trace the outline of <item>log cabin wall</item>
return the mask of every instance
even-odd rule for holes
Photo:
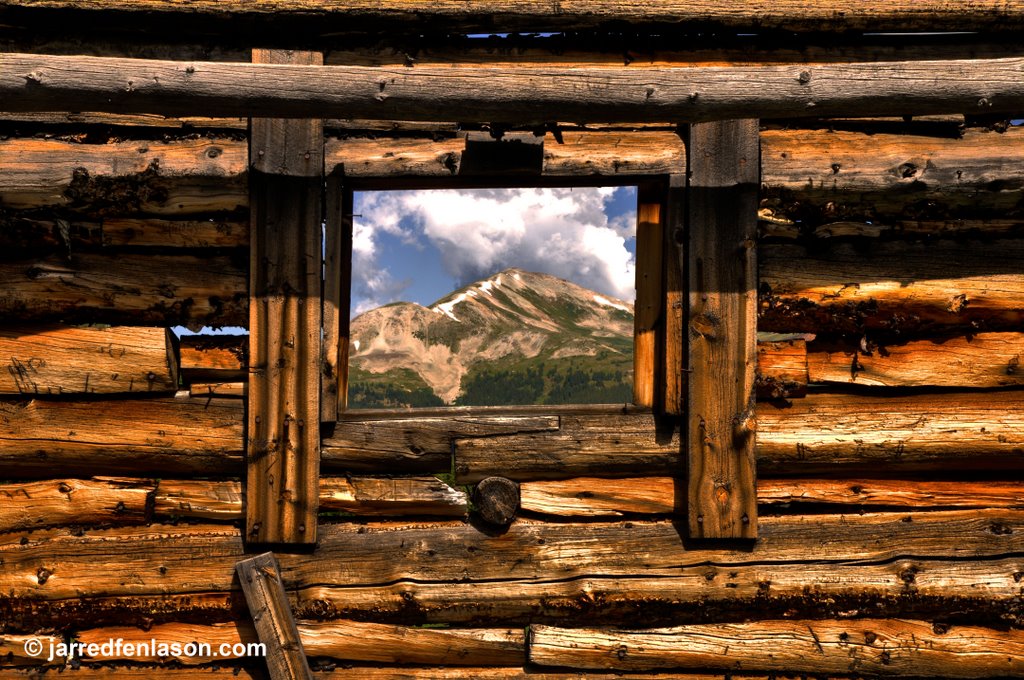
[[[1024,369],[1024,130],[1009,123],[1018,111],[988,109],[919,117],[762,119],[758,218],[757,541],[696,543],[687,537],[684,412],[628,406],[345,412],[322,431],[317,544],[312,550],[278,552],[281,574],[315,677],[399,678],[756,677],[1024,677]],[[255,641],[256,637],[234,565],[248,555],[243,539],[248,349],[245,337],[175,339],[168,326],[246,326],[249,318],[249,124],[246,118],[188,116],[30,110],[0,114],[0,348],[8,369],[0,377],[0,677],[266,677],[261,658],[36,658],[25,653],[24,641]],[[834,64],[1018,58],[1024,49],[1008,32],[1023,22],[1019,3],[983,3],[970,15],[947,2],[892,3],[890,14],[820,13],[817,3],[777,3],[778,14],[747,17],[701,3],[652,2],[649,14],[632,7],[635,34],[620,31],[621,2],[563,3],[585,33],[473,39],[431,31],[566,30],[565,18],[521,7],[496,15],[494,3],[476,2],[479,16],[442,0],[421,16],[423,34],[381,38],[370,29],[410,14],[374,15],[377,2],[279,16],[285,27],[304,27],[301,41],[234,3],[195,3],[198,20],[155,0],[96,14],[78,2],[0,2],[0,44],[5,52],[219,62],[247,62],[253,44],[322,50],[327,66],[603,69],[766,63]],[[685,133],[677,122],[500,124],[334,118],[325,120],[324,174],[348,189],[483,185],[645,183],[662,188],[669,212],[680,209],[673,188],[686,173]],[[543,138],[543,166],[524,178],[498,166],[473,167],[467,140],[510,134]],[[982,30],[980,37],[871,37],[863,30],[948,30]],[[123,32],[165,21],[182,35],[141,44]],[[478,483],[497,477],[515,482],[512,512]],[[691,36],[692,49],[680,50],[660,21]],[[737,36],[752,21],[766,30],[757,40]],[[837,32],[835,40],[804,32],[809,26]],[[687,22],[718,26],[711,38]]]

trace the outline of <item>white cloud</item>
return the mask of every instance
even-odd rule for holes
[[[409,285],[409,281],[397,281],[391,273],[380,267],[376,246],[378,234],[385,233],[398,237],[406,244],[416,244],[420,238],[430,242],[442,253],[444,269],[463,285],[486,278],[498,271],[513,266],[563,277],[605,294],[627,300],[634,299],[635,262],[625,243],[635,235],[635,215],[627,213],[609,222],[605,206],[617,189],[609,188],[575,188],[379,192],[361,195],[354,231],[353,258],[354,311],[362,311],[392,299]]]

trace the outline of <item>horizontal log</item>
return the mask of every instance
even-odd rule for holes
[[[660,0],[639,6],[620,0],[563,0],[556,8],[523,0],[478,0],[468,3],[457,0],[439,0],[428,5],[412,0],[396,0],[384,4],[371,0],[337,0],[325,3],[314,0],[277,0],[255,4],[237,0],[191,0],[185,4],[177,0],[119,0],[96,5],[83,0],[4,0],[0,5],[7,21],[51,17],[45,10],[73,11],[82,24],[76,28],[106,28],[93,22],[118,18],[129,25],[158,27],[175,18],[188,18],[195,32],[202,25],[201,35],[210,31],[207,22],[217,19],[236,21],[251,30],[254,20],[262,20],[264,32],[283,23],[315,34],[336,31],[402,30],[426,31],[437,28],[448,32],[577,30],[611,26],[665,24],[672,27],[689,24],[739,29],[781,29],[793,31],[1007,31],[1024,27],[1024,7],[1015,1],[979,0],[966,11],[962,4],[948,0],[899,0],[882,5],[867,5],[853,0],[802,2],[783,0],[767,5],[724,5],[709,1]]]
[[[980,333],[966,336],[932,341],[922,340],[881,346],[855,347],[833,347],[829,349],[815,343],[807,355],[807,368],[810,381],[816,383],[832,383],[896,387],[963,387],[988,388],[1024,385],[1024,370],[1019,366],[1024,352],[1024,333]]]
[[[522,433],[553,432],[559,429],[560,416],[478,416],[454,414],[450,417],[429,417],[383,420],[346,420],[337,423],[333,436],[323,441],[321,448],[321,458],[325,468],[355,471],[386,471],[417,472],[450,471],[452,442],[461,437],[490,437]]]
[[[0,466],[6,478],[52,477],[56,468],[64,475],[129,474],[142,473],[219,475],[240,473],[244,442],[242,430],[242,404],[237,400],[163,398],[155,399],[68,401],[0,401]]]
[[[37,666],[48,657],[50,649],[62,643],[64,639],[55,635],[18,635],[2,634],[0,638],[0,666],[6,667],[17,666]],[[38,648],[42,656],[41,660],[38,654],[34,655],[29,652]],[[32,641],[38,642],[38,647]]]
[[[189,390],[190,397],[204,397],[243,398],[246,396],[247,384],[243,382],[222,382],[220,383],[194,383],[190,385]]]
[[[759,248],[760,290],[759,330],[785,332],[835,332],[862,333],[866,330],[884,331],[892,335],[927,332],[945,328],[979,331],[1018,330],[1024,322],[1024,279],[1019,274],[1019,263],[1024,255],[1024,240],[1001,240],[989,242],[941,241],[930,243],[883,242],[864,252],[851,243],[837,243],[815,248],[785,244],[765,245]]]
[[[118,323],[136,325],[238,326],[247,322],[247,269],[232,257],[219,255],[206,257],[126,254],[76,254],[69,258],[51,257],[15,262],[0,262],[0,279],[6,283],[4,293],[0,298],[0,314],[10,321],[55,319],[93,323]]]
[[[361,679],[370,680],[463,680],[470,678],[481,680],[581,680],[581,672],[525,670],[521,665],[512,667],[420,666],[346,665],[332,670],[318,669],[314,677],[318,680],[346,680],[356,671]],[[195,677],[195,669],[187,667],[144,665],[102,667],[104,666],[80,665],[76,668],[68,666],[61,668],[62,678],[78,680],[177,680]],[[202,678],[210,680],[264,680],[266,673],[259,669],[243,666],[218,665],[202,668]],[[726,680],[723,674],[672,672],[631,674],[630,680]],[[10,677],[28,680],[45,680],[46,676],[40,671],[32,667],[8,670]],[[776,675],[732,675],[731,677],[746,680],[772,680]],[[593,674],[584,677],[608,677]]]
[[[759,404],[757,410],[758,432],[756,452],[759,474],[853,474],[921,470],[1024,469],[1024,394],[1013,391],[895,396],[819,394],[783,404]],[[651,417],[606,417],[592,421],[583,419],[556,432],[455,440],[454,446],[456,482],[469,484],[494,474],[521,481],[589,476],[617,477],[673,475],[683,462],[676,433],[659,433]]]
[[[857,238],[900,237],[904,236],[957,237],[969,236],[1018,237],[1024,234],[1024,218],[1010,219],[977,219],[969,217],[941,220],[887,220],[876,223],[850,221],[830,222],[813,225],[809,235],[816,239],[851,237]],[[803,235],[805,231],[802,226],[786,218],[776,218],[770,209],[761,210],[763,218],[759,224],[759,234],[762,238],[795,239]],[[983,210],[987,200],[971,210]]]
[[[581,616],[596,622],[634,615],[639,602],[644,604],[646,621],[691,621],[727,614],[747,616],[754,601],[765,617],[778,610],[834,616],[850,610],[949,617],[952,607],[963,616],[1011,622],[1016,620],[1024,531],[1024,511],[987,509],[928,512],[764,517],[757,545],[691,550],[672,522],[549,524],[517,520],[501,535],[490,535],[462,522],[321,525],[318,548],[306,555],[279,555],[283,578],[299,618],[364,618],[451,622],[549,620]],[[11,626],[44,626],[73,611],[78,628],[88,621],[118,621],[121,626],[141,618],[202,612],[208,621],[227,616],[238,597],[231,567],[244,552],[239,529],[230,527],[157,525],[75,533],[61,528],[0,536],[0,610]]]
[[[525,632],[521,629],[431,629],[352,621],[337,620],[328,622],[296,621],[301,642],[307,656],[349,661],[409,664],[443,664],[457,666],[497,666],[523,663],[525,656]],[[111,627],[82,630],[75,639],[86,645],[102,645],[111,640],[123,640],[120,652],[93,656],[83,655],[83,661],[106,663],[121,661],[162,662],[171,661],[192,665],[261,656],[250,652],[259,639],[250,623],[233,623],[208,625],[175,623],[157,625],[147,630],[131,627]],[[153,651],[152,640],[183,648],[190,643],[202,642],[210,645],[210,655],[169,654],[162,659],[157,653],[139,654],[139,647],[133,647],[131,655],[125,652],[123,644],[144,645],[143,651]]]
[[[974,678],[1020,674],[1024,669],[1024,632],[969,626],[938,628],[928,621],[860,619],[847,621],[767,621],[700,625],[648,630],[576,629],[534,626],[530,630],[529,662],[537,665],[589,669],[641,670],[674,669],[803,673],[843,673]]]
[[[806,340],[799,339],[780,341],[759,341],[757,345],[757,371],[755,385],[757,396],[762,399],[773,399],[805,395],[808,381],[807,350]]]
[[[1024,109],[1024,87],[1019,78],[1021,58],[946,61],[730,66],[689,69],[608,69],[482,68],[319,66],[168,61],[7,53],[0,56],[0,94],[11,111],[94,110],[116,113],[155,113],[166,115],[328,117],[441,121],[452,119],[455,101],[459,120],[471,122],[539,123],[569,119],[577,122],[664,121],[698,122],[746,117],[767,118],[848,115],[907,115],[1014,112]]]
[[[244,142],[201,138],[165,142],[150,140],[101,144],[86,144],[47,139],[0,139],[0,154],[5,180],[0,190],[0,206],[13,209],[60,208],[81,213],[130,215],[140,213],[159,215],[181,215],[245,209],[247,154]]]
[[[215,381],[219,382],[246,381],[248,377],[248,335],[223,334],[225,335],[183,335],[179,341],[179,368],[184,384],[194,384],[198,382]]]
[[[156,487],[156,482],[139,479],[132,480],[122,479],[62,479],[33,482],[7,483],[0,484],[0,498],[4,501],[0,506],[0,532],[28,530],[49,526],[69,525],[140,524],[149,520],[147,508],[148,502]]]
[[[0,394],[99,394],[145,392],[175,392],[177,388],[177,367],[173,359],[173,341],[169,338],[170,330],[161,328],[112,327],[80,328],[57,326],[15,327],[0,328],[0,354],[7,363],[7,371],[0,372]]]
[[[15,216],[0,216],[0,245],[6,249],[2,259],[13,259],[24,256],[25,252],[60,252],[64,253],[124,246],[175,248],[231,248],[248,246],[248,224],[230,220],[175,220],[118,218],[110,217],[98,220],[58,219],[40,219]]]
[[[869,479],[832,480],[828,479],[761,479],[757,483],[757,501],[765,511],[777,511],[785,507],[799,507],[806,504],[840,505],[862,507],[906,507],[920,510],[942,508],[1024,507],[1024,483],[1008,481],[936,481]],[[520,485],[521,509],[540,514],[573,517],[618,517],[623,515],[684,513],[685,481],[670,477],[648,477],[619,479],[587,478],[526,482]]]
[[[680,172],[685,168],[685,149],[679,135],[674,132],[575,132],[565,131],[556,136],[549,132],[543,138],[543,164],[540,174],[549,177],[598,175],[609,177],[617,176],[662,175]],[[357,138],[330,141],[326,146],[325,169],[341,168],[348,179],[375,178],[396,175],[410,177],[450,177],[464,175],[476,175],[487,170],[470,165],[466,140],[461,138],[436,140],[415,138],[401,138],[384,140]]]

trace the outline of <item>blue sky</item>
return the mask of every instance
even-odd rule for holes
[[[356,194],[353,254],[353,314],[399,299],[427,305],[462,286],[513,266],[560,276],[614,297],[633,300],[636,187],[598,188],[360,192]]]

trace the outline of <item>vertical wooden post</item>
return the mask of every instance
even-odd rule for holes
[[[685,302],[684,259],[686,255],[685,209],[686,175],[670,175],[665,201],[664,256],[665,282],[664,286],[665,296],[664,333],[663,412],[670,415],[681,415],[685,412],[686,380]]]
[[[321,384],[321,422],[335,422],[347,406],[352,241],[353,219],[353,191],[345,185],[343,177],[333,172],[326,180],[325,225],[324,291],[323,302],[323,354]]]
[[[688,506],[689,533],[692,538],[753,538],[757,536],[755,453],[754,383],[756,364],[756,239],[759,172],[759,126],[757,120],[736,120],[691,125],[687,147],[689,183],[688,196],[688,361],[689,375],[687,400]]]
[[[321,203],[323,175],[323,124],[318,120],[253,119],[250,131],[250,207],[251,215],[250,278],[250,370],[247,422],[246,540],[251,543],[315,543],[318,510],[321,334]],[[276,50],[253,50],[254,63],[322,64],[322,54]]]
[[[662,299],[662,193],[656,185],[639,185],[638,193],[636,247],[636,296],[634,320],[634,356],[633,403],[639,406],[652,407],[656,402],[657,346],[658,327],[661,319]]]
[[[268,552],[236,563],[235,567],[260,641],[265,645],[267,666],[272,680],[312,680],[312,675],[280,576],[277,562],[273,554]]]

